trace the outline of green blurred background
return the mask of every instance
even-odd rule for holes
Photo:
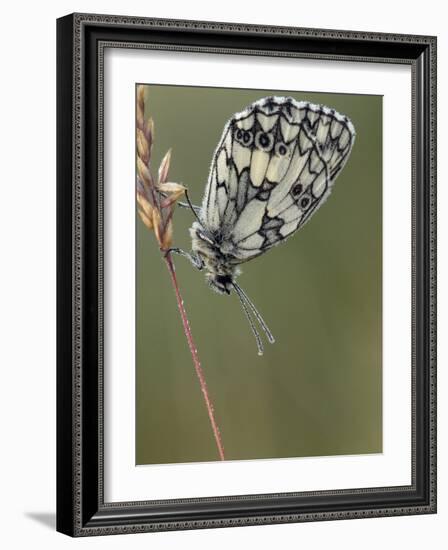
[[[169,180],[186,184],[194,204],[201,204],[212,156],[226,121],[253,101],[268,95],[291,95],[296,99],[325,104],[352,118],[358,135],[349,161],[338,178],[331,197],[306,226],[285,243],[243,266],[243,274],[238,280],[259,309],[276,337],[275,345],[265,344],[265,355],[259,358],[253,337],[236,295],[221,296],[208,289],[203,276],[183,258],[174,257],[178,278],[221,431],[227,459],[234,460],[382,452],[382,308],[382,100],[381,96],[148,85],[146,92],[146,115],[152,115],[156,127],[152,163],[154,175],[166,150],[173,148]],[[136,464],[175,463],[218,460],[218,456],[207,413],[186,342],[169,276],[152,233],[136,220]],[[193,220],[191,212],[178,208],[175,214],[174,245],[190,251],[188,230]]]

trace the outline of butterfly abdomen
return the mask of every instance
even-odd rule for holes
[[[190,234],[192,239],[192,252],[201,258],[205,271],[206,279],[211,288],[219,293],[224,293],[229,294],[233,286],[233,282],[240,273],[239,269],[236,265],[232,264],[232,254],[233,246],[227,241],[223,241],[219,234],[209,235],[199,222],[194,222],[190,230]]]

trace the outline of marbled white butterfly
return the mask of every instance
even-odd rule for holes
[[[236,282],[236,277],[241,273],[239,265],[264,253],[274,246],[284,241],[305,224],[330,195],[335,180],[349,157],[355,138],[355,129],[350,120],[333,109],[303,101],[299,102],[290,97],[266,97],[255,102],[241,112],[234,115],[225,125],[221,139],[215,151],[201,207],[193,206],[187,196],[189,206],[197,217],[191,228],[192,248],[191,254],[179,249],[170,250],[187,257],[199,270],[205,269],[207,282],[216,292],[230,294],[232,288],[238,295],[256,340],[259,355],[263,354],[263,344],[250,314],[257,319],[269,342],[273,343],[274,339],[264,320],[246,294]]]

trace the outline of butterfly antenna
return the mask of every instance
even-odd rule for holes
[[[250,326],[256,341],[258,351],[258,355],[263,355],[264,350],[262,342],[259,334],[251,317],[250,312],[246,303],[243,295],[239,286],[234,283],[233,285],[243,308],[245,314]]]
[[[202,223],[198,215],[196,209],[198,208],[195,208],[190,199],[187,189],[185,189],[184,193],[189,207],[193,213],[199,223],[202,225]]]
[[[245,292],[238,284],[234,282],[233,285],[235,290],[240,298],[241,301],[248,305],[251,310],[262,328],[269,342],[272,344],[276,341],[275,340],[270,330],[261,315],[256,308]]]

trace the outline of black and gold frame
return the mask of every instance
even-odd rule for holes
[[[82,536],[274,523],[432,513],[436,512],[436,445],[435,436],[436,378],[435,215],[436,39],[432,37],[228,24],[219,23],[76,14],[58,20],[58,411],[58,457],[57,530],[72,536]],[[411,485],[334,491],[223,496],[155,501],[148,492],[147,499],[136,502],[107,502],[104,498],[104,413],[103,314],[104,309],[103,276],[103,99],[104,90],[103,55],[106,47],[130,49],[156,49],[174,53],[180,51],[225,53],[348,61],[407,64],[412,67],[412,206],[412,355],[409,359],[412,371],[412,481]]]

